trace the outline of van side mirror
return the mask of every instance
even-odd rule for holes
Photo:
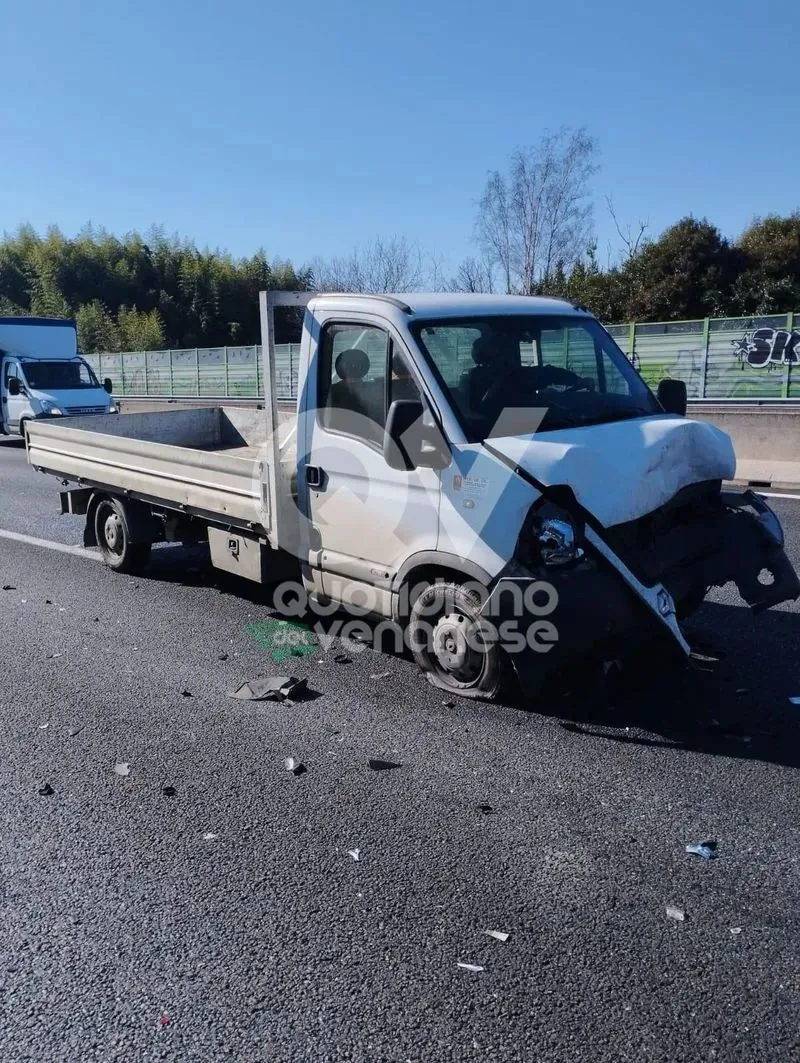
[[[106,377],[103,382],[103,386],[106,391],[109,395],[112,394],[113,388],[113,383],[110,377]]]
[[[657,397],[665,412],[686,416],[687,408],[687,388],[685,382],[680,380],[665,378],[658,384]]]
[[[8,392],[10,396],[15,397],[21,395],[21,387],[19,379],[16,377],[9,377],[7,384]]]
[[[424,404],[415,398],[392,401],[388,414],[383,445],[384,459],[391,468],[406,471],[419,467],[442,469],[449,465],[451,458],[448,447],[437,426],[426,422]]]

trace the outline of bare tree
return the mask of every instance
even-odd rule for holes
[[[311,264],[315,288],[322,291],[361,292],[373,293],[413,291],[419,289],[424,278],[423,257],[420,247],[403,237],[393,237],[387,240],[378,237],[364,248],[356,248],[350,256],[314,260]]]
[[[624,248],[624,258],[629,262],[637,254],[645,238],[646,231],[649,227],[649,219],[645,220],[639,218],[635,232],[630,222],[623,227],[618,219],[611,196],[605,196],[606,202],[609,213],[613,221],[615,228]]]
[[[456,274],[449,283],[448,290],[452,292],[485,293],[494,293],[494,272],[490,261],[485,258],[466,257],[461,263]]]
[[[495,170],[490,174],[478,207],[476,234],[484,253],[501,271],[507,292],[518,291],[528,295],[540,281],[550,276],[559,260],[567,270],[581,258],[591,241],[593,226],[593,208],[588,196],[590,179],[596,171],[597,145],[584,129],[564,129],[544,135],[537,146],[518,150],[512,155],[507,175]]]

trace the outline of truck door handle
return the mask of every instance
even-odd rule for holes
[[[320,466],[306,465],[305,469],[306,473],[306,482],[309,487],[317,488],[321,488],[323,483],[323,471]]]

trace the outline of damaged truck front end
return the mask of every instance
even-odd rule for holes
[[[683,488],[667,504],[635,520],[605,529],[580,507],[566,489],[534,504],[519,539],[515,555],[492,588],[482,611],[502,631],[515,609],[519,623],[519,603],[535,585],[549,588],[550,607],[547,619],[556,633],[529,652],[509,654],[523,689],[535,687],[545,675],[568,660],[589,655],[607,659],[661,633],[666,645],[687,656],[690,651],[679,622],[700,606],[710,588],[733,582],[754,613],[800,596],[800,582],[785,552],[781,523],[763,497],[751,491],[721,490],[721,481],[708,481]]]

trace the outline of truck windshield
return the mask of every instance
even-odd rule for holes
[[[448,396],[471,443],[493,436],[523,435],[651,415],[661,409],[651,392],[605,330],[593,318],[574,316],[505,316],[416,322],[413,333]]]
[[[93,388],[98,388],[100,385],[91,367],[80,359],[56,361],[25,360],[22,362],[23,372],[28,386],[35,390],[67,390]]]

